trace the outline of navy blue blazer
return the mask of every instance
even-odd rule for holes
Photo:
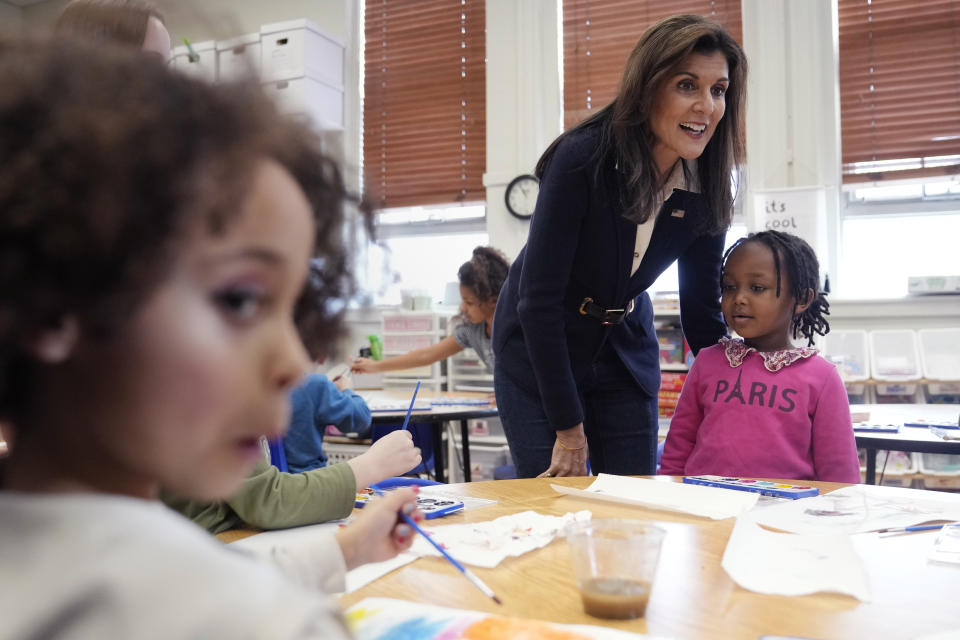
[[[713,344],[726,332],[720,308],[720,273],[725,234],[706,235],[695,233],[696,222],[709,214],[708,204],[702,195],[676,189],[663,205],[655,224],[649,246],[637,271],[630,277],[637,225],[622,216],[623,209],[615,187],[599,188],[595,178],[597,161],[607,163],[600,175],[616,176],[613,162],[596,158],[598,134],[594,129],[568,135],[560,144],[544,173],[527,243],[512,265],[498,300],[493,327],[492,343],[496,361],[512,382],[532,393],[539,393],[547,419],[557,430],[570,428],[584,420],[577,386],[607,340],[644,391],[654,397],[660,385],[659,349],[653,326],[653,307],[646,290],[667,267],[678,260],[681,318],[684,335],[694,352]],[[624,308],[634,299],[636,308],[617,326],[604,326],[596,319],[579,313],[580,303],[587,296],[604,308]]]

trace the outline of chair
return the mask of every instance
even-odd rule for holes
[[[425,423],[408,423],[408,430],[412,433],[414,445],[420,449],[422,458],[421,464],[406,473],[415,474],[425,473],[436,478],[434,454],[433,425]],[[402,423],[393,425],[373,425],[371,433],[371,441],[373,442],[391,432],[402,428]]]
[[[288,468],[283,443],[283,438],[281,437],[273,442],[268,442],[271,463],[275,466],[282,472],[288,472]]]

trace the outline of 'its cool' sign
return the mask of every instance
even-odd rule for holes
[[[821,252],[824,246],[826,214],[823,190],[818,188],[792,188],[754,192],[754,219],[758,230],[776,230],[799,236],[806,240],[823,259]]]

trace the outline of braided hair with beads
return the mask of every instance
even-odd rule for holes
[[[735,249],[744,244],[754,242],[762,244],[769,248],[773,255],[777,278],[776,296],[781,296],[781,272],[785,267],[791,286],[790,294],[799,302],[806,302],[809,291],[815,292],[807,310],[793,316],[791,326],[793,338],[801,335],[807,339],[807,344],[813,346],[813,334],[826,335],[829,331],[829,324],[825,316],[829,315],[829,304],[820,285],[819,264],[816,254],[810,245],[798,236],[778,231],[768,230],[750,234],[737,240],[723,255],[724,264]]]

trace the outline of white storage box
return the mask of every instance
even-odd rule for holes
[[[172,64],[176,70],[205,80],[209,82],[216,82],[218,77],[217,62],[217,55],[215,42],[211,40],[191,44],[195,56],[191,57],[188,47],[184,46],[175,47],[172,52]]]
[[[922,378],[922,374],[917,344],[917,333],[912,330],[876,330],[869,333],[871,367],[873,378],[878,381],[893,382],[905,382],[916,381]]]
[[[343,93],[310,78],[303,77],[297,79],[269,82],[264,85],[266,92],[274,98],[281,112],[306,118],[310,126],[319,130],[341,129],[343,125]]]
[[[960,489],[960,455],[938,454],[925,453],[920,455],[920,471],[923,475],[922,479],[924,488],[933,489]]]
[[[261,25],[260,29],[262,72],[264,81],[289,80],[306,77],[325,84],[342,93],[343,87],[343,64],[344,46],[342,42],[325,32],[317,24],[305,19]]]
[[[230,39],[216,42],[216,49],[218,69],[218,80],[222,82],[244,79],[252,76],[258,78],[261,74],[261,46],[259,33],[252,33]]]

